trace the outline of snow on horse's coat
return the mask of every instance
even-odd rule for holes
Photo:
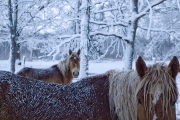
[[[0,71],[0,119],[6,120],[6,119],[10,120],[11,119],[20,120],[24,119],[45,120],[55,119],[68,120],[76,120],[83,119],[81,120],[91,119],[96,120],[100,119],[105,120],[111,119],[109,107],[108,96],[108,81],[108,76],[105,74],[101,76],[90,77],[75,83],[67,84],[66,85],[43,82],[44,81],[35,80],[18,76],[9,72],[4,71]]]
[[[0,119],[7,120],[20,120],[24,119],[43,120],[55,119],[66,120],[136,120],[152,120],[156,119],[171,120],[176,120],[176,113],[175,104],[178,97],[178,91],[176,83],[176,77],[178,73],[179,66],[179,62],[176,56],[171,61],[168,66],[163,63],[157,63],[153,65],[147,66],[144,61],[140,56],[136,63],[136,70],[126,71],[111,70],[103,74],[89,77],[83,79],[77,82],[69,84],[58,84],[45,82],[22,77],[19,76],[6,71],[0,71]]]

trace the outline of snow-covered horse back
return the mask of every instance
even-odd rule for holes
[[[0,71],[0,120],[88,120],[86,119],[95,120],[111,120],[109,105],[108,98],[108,76],[107,74],[86,78],[80,81],[74,83],[68,84],[56,84],[32,79],[19,76],[9,72],[4,71]]]
[[[73,78],[75,78],[79,76],[80,64],[80,49],[76,52],[71,52],[73,51],[69,50],[69,55],[57,64],[50,67],[51,68],[42,69],[32,68],[26,67],[22,69],[18,72],[17,71],[17,75],[23,76],[29,78],[37,79],[38,80],[42,80],[48,82],[53,82],[62,84],[67,83],[71,83]]]
[[[136,68],[137,72],[133,70],[131,71],[125,71],[111,70],[103,74],[89,77],[83,79],[77,82],[69,84],[56,84],[22,77],[9,72],[4,71],[0,71],[0,119],[4,120],[8,119],[19,120],[25,119],[40,120],[84,120],[155,120],[176,120],[175,104],[178,96],[176,82],[175,78],[178,72],[179,62],[177,58],[175,57],[172,59],[168,66],[160,63],[157,63],[151,66],[146,66],[144,61],[140,56],[136,63]]]

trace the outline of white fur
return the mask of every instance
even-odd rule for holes
[[[162,90],[160,85],[157,85],[153,99],[152,103],[155,105],[156,105],[156,104],[159,99],[161,94],[162,94]]]
[[[157,86],[154,92],[155,92],[152,103],[154,104],[152,105],[156,105],[156,104],[158,101],[162,93],[162,90],[160,85],[157,85]],[[154,112],[153,120],[156,120],[157,118],[155,111]]]

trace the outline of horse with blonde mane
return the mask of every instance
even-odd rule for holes
[[[143,59],[139,57],[136,63],[136,71],[121,72],[117,71],[112,71],[110,77],[110,84],[109,97],[111,113],[118,117],[119,120],[176,120],[176,111],[175,104],[177,100],[178,96],[178,89],[176,83],[176,77],[178,73],[179,67],[179,63],[178,58],[174,56],[172,60],[170,62],[168,66],[164,63],[157,63],[153,65],[147,66]]]
[[[42,80],[48,82],[61,83],[59,84],[71,83],[73,78],[77,78],[79,76],[80,64],[80,49],[76,52],[72,52],[72,50],[69,50],[69,55],[57,64],[50,67],[51,68],[41,69],[25,67],[18,72],[17,71],[17,75],[23,76],[24,77],[31,78],[39,80]]]
[[[176,56],[170,62],[168,66],[163,63],[157,63],[153,65],[147,66],[143,59],[140,56],[136,62],[136,70],[126,71],[111,70],[103,74],[93,76],[84,78],[79,81],[69,84],[57,84],[40,81],[22,77],[6,71],[0,71],[0,119],[7,120],[20,120],[24,119],[43,120],[57,119],[66,120],[118,120],[176,120],[175,104],[177,100],[178,96],[176,81],[176,77],[178,73],[179,66],[179,62]]]

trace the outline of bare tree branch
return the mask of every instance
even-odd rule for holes
[[[127,27],[129,25],[122,22],[109,22],[111,23],[106,22],[94,21],[90,20],[90,22],[94,24],[101,25],[114,26],[121,25],[119,26]]]
[[[145,15],[147,14],[147,11],[148,13],[150,9],[148,5],[144,10],[135,16],[136,19],[140,18]],[[154,0],[151,4],[151,8],[156,6],[160,4],[166,0]]]

